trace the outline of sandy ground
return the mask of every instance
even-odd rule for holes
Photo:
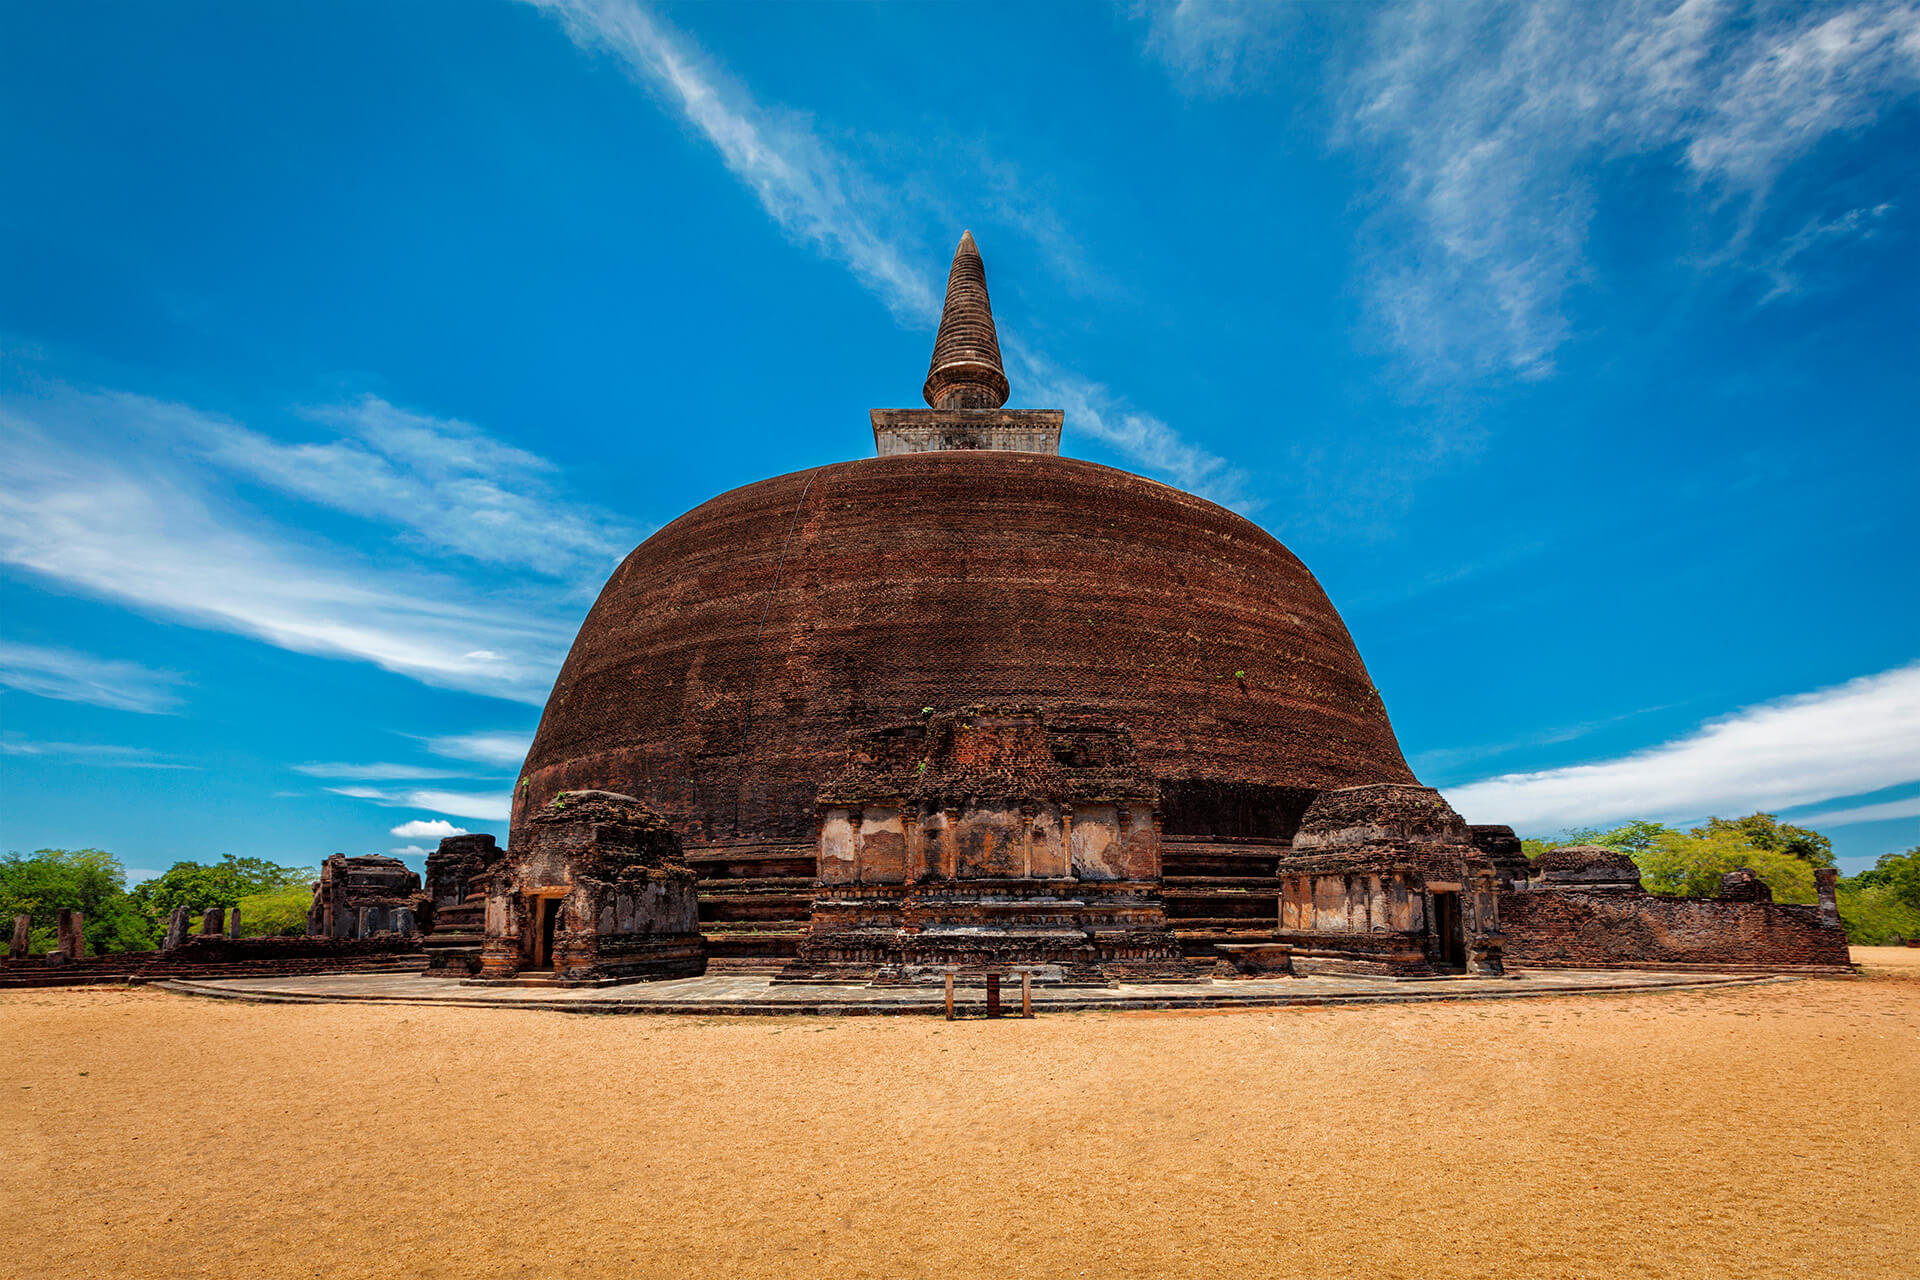
[[[1867,977],[1726,990],[1503,1002],[1166,1014],[1114,1013],[948,1024],[935,1019],[611,1017],[455,1008],[243,1005],[135,989],[0,993],[0,1274],[11,1276],[861,1276],[1886,1277],[1920,1275],[1920,951],[1860,950]]]

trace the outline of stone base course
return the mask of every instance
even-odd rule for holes
[[[419,975],[343,974],[309,977],[168,981],[162,988],[187,995],[271,1003],[361,1002],[395,1004],[435,1004],[590,1013],[859,1015],[944,1013],[944,993],[926,988],[778,985],[763,973],[711,973],[703,977],[593,988],[511,987],[473,988]],[[1701,989],[1799,980],[1799,975],[1577,970],[1557,969],[1495,979],[1446,978],[1423,982],[1343,977],[1220,980],[1191,984],[1120,984],[1104,989],[1035,987],[1032,1000],[1038,1013],[1105,1010],[1245,1008],[1358,1003],[1400,1003]],[[956,1010],[967,1017],[984,1013],[984,992],[963,985]]]

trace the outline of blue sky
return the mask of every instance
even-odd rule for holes
[[[1920,607],[1916,603],[1920,278],[1920,8],[1911,2],[1303,5],[663,5],[600,1],[328,4],[12,5],[0,13],[0,271],[0,849],[102,845],[140,874],[230,851],[310,865],[331,851],[424,850],[452,828],[503,831],[508,787],[557,664],[607,571],[651,529],[736,484],[871,451],[867,408],[916,404],[952,243],[969,226],[982,244],[1017,404],[1067,410],[1066,451],[1197,490],[1256,519],[1308,561],[1348,620],[1416,770],[1469,816],[1538,833],[1638,816],[1678,821],[1770,808],[1828,831],[1849,870],[1920,841]]]

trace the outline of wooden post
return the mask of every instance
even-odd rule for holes
[[[1031,970],[1022,970],[1021,974],[1022,998],[1022,1017],[1029,1020],[1034,1016],[1032,1008],[1032,975]]]
[[[998,973],[989,972],[986,976],[986,1017],[991,1018],[999,1018],[1001,1014],[1000,985],[1000,977]]]
[[[946,971],[944,984],[945,1006],[945,1018],[950,1021],[954,1019],[954,970],[950,968]]]

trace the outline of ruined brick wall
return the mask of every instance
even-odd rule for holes
[[[1686,965],[1773,967],[1847,965],[1849,955],[1843,930],[1821,926],[1818,907],[1600,892],[1535,890],[1500,894],[1499,909],[1508,963],[1522,965],[1584,967]]]
[[[1342,622],[1308,569],[1265,531],[1210,502],[1154,482],[1076,459],[968,450],[867,459],[771,479],[715,498],[648,539],[612,576],[578,635],[547,706],[515,800],[515,826],[560,790],[602,788],[641,797],[661,810],[692,845],[737,837],[803,841],[813,834],[815,789],[842,766],[851,734],[914,716],[925,706],[1015,702],[1098,715],[1131,728],[1145,769],[1163,785],[1169,834],[1286,837],[1310,791],[1376,781],[1412,781],[1381,702]]]

